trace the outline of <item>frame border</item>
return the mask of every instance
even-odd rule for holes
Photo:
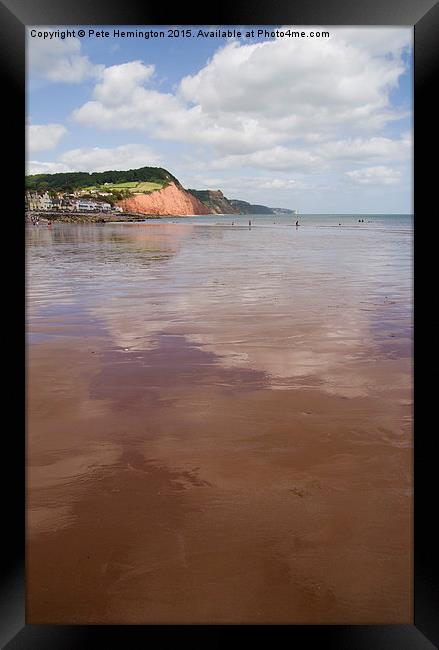
[[[414,625],[257,625],[144,625],[63,626],[25,625],[25,519],[24,515],[25,493],[25,405],[20,399],[25,381],[24,327],[16,309],[9,310],[16,315],[16,326],[7,332],[14,340],[6,348],[15,355],[9,369],[14,378],[14,390],[8,394],[15,427],[5,430],[8,462],[4,464],[7,472],[8,499],[4,499],[4,520],[9,534],[4,534],[4,569],[0,589],[1,645],[9,650],[59,648],[93,648],[102,641],[108,647],[129,647],[150,642],[180,644],[187,629],[192,641],[215,648],[231,640],[246,642],[256,639],[269,642],[291,642],[299,648],[313,644],[337,650],[429,650],[439,644],[439,604],[437,575],[433,574],[436,540],[431,533],[431,496],[434,492],[434,436],[420,425],[420,415],[431,406],[420,383],[421,373],[415,361],[415,412],[414,473],[415,480],[414,509]],[[372,0],[365,6],[354,0],[349,5],[341,0],[297,0],[288,6],[288,0],[275,0],[271,6],[256,2],[251,8],[242,0],[225,0],[221,5],[197,9],[181,5],[168,13],[167,7],[140,6],[136,1],[97,0],[92,4],[85,0],[69,4],[50,0],[1,0],[0,5],[0,61],[8,92],[4,94],[5,124],[10,143],[6,150],[13,159],[14,194],[8,197],[8,228],[13,234],[17,250],[8,264],[3,277],[20,278],[25,269],[24,242],[25,230],[22,209],[25,102],[25,26],[30,25],[118,24],[247,25],[259,24],[326,25],[405,25],[414,27],[414,90],[416,111],[415,124],[416,141],[414,179],[414,211],[427,221],[434,204],[435,166],[423,164],[425,154],[434,147],[433,137],[437,106],[433,98],[434,81],[439,68],[437,41],[439,30],[439,4],[431,0],[386,0]],[[433,223],[428,220],[425,235],[415,229],[414,256],[416,272],[415,289],[424,285],[427,278],[432,276],[435,238],[432,233]],[[419,358],[432,356],[431,341],[435,342],[433,322],[421,340],[415,337],[415,349]],[[25,297],[6,281],[6,303],[25,308]],[[415,323],[420,312],[415,307]]]

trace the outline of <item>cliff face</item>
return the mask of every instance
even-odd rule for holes
[[[150,193],[136,194],[129,198],[123,199],[117,203],[125,212],[136,213],[151,215],[170,215],[168,216],[200,215],[211,214],[212,212],[209,208],[196,197],[182,188],[175,183],[171,183],[162,189],[154,191]]]
[[[199,190],[189,189],[188,191],[210,209],[211,213],[218,214],[238,214],[238,210],[233,206],[220,190],[215,191],[211,190]]]

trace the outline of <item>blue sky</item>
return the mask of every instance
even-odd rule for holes
[[[29,173],[84,170],[125,169],[149,165],[164,166],[188,188],[221,189],[226,196],[277,207],[296,208],[301,212],[412,213],[412,28],[270,27],[266,29],[305,31],[307,37],[246,37],[245,32],[259,27],[219,27],[243,32],[243,38],[203,38],[195,36],[201,26],[178,28],[191,30],[191,37],[169,37],[167,27],[117,26],[89,27],[110,32],[110,37],[88,36],[88,26],[28,28],[27,93],[27,165]],[[164,30],[165,38],[113,37],[113,30]],[[32,30],[50,32],[75,29],[75,37],[62,39],[31,36]],[[330,38],[311,37],[311,31],[330,31]],[[82,28],[87,34],[81,38],[76,34]]]

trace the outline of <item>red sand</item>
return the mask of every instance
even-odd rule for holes
[[[28,518],[28,572],[27,619],[29,623],[371,623],[408,623],[412,622],[410,447],[387,444],[392,431],[381,429],[380,422],[392,416],[377,399],[333,397],[314,388],[290,391],[270,391],[264,372],[220,368],[214,356],[188,344],[182,336],[159,339],[159,347],[149,352],[105,352],[103,340],[44,343],[29,349]]]

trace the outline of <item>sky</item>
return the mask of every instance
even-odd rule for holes
[[[27,28],[27,173],[67,171],[98,171],[155,166],[167,168],[187,188],[221,190],[227,198],[298,210],[302,213],[412,213],[412,137],[413,59],[412,27],[268,26],[183,26],[92,26],[40,27]],[[113,35],[115,31],[164,32],[163,37]],[[306,33],[304,37],[287,36],[288,30]],[[329,32],[329,38],[311,35],[323,31]],[[214,36],[198,34],[212,32]]]

